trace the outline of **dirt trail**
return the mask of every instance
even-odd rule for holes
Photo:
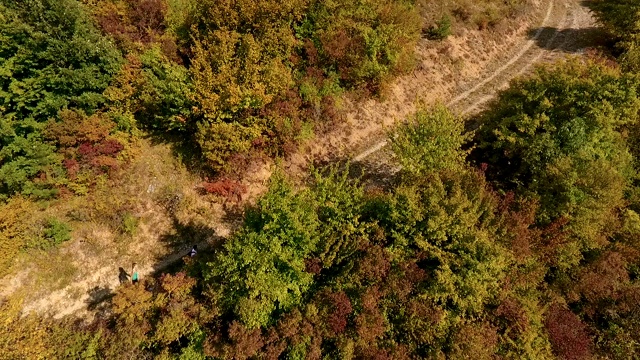
[[[594,22],[589,13],[577,0],[539,0],[537,13],[524,21],[510,32],[498,40],[488,38],[480,32],[469,32],[460,37],[449,38],[439,50],[424,44],[419,45],[417,50],[420,62],[416,70],[411,74],[400,77],[391,87],[389,96],[384,100],[370,100],[363,103],[347,102],[346,107],[354,109],[348,113],[346,124],[314,141],[303,155],[293,156],[284,166],[293,171],[304,169],[315,160],[319,161],[345,157],[364,162],[379,162],[386,144],[384,129],[391,126],[416,110],[416,103],[444,102],[455,111],[462,114],[477,111],[513,78],[531,70],[533,64],[555,60],[570,53],[579,53],[585,43],[583,37],[586,31],[593,27]],[[100,295],[90,289],[115,289],[118,285],[116,264],[107,264],[80,281],[25,305],[24,312],[34,311],[50,314],[57,319],[69,315],[89,317],[88,305]],[[252,177],[244,182],[251,184],[250,196],[254,197],[265,189],[264,183],[271,172],[266,169],[257,169]],[[144,263],[139,271],[142,277],[146,277],[180,259],[183,252],[165,258],[153,265]],[[226,236],[231,228],[220,223],[216,235]],[[443,50],[452,61],[446,66],[434,59],[442,58]],[[21,277],[29,274],[19,274],[13,278],[18,282]],[[464,64],[456,69],[456,64]],[[206,241],[199,246],[206,246]]]
[[[531,71],[533,65],[545,62],[552,62],[571,54],[581,54],[584,46],[588,46],[588,39],[594,28],[595,22],[588,9],[579,2],[570,0],[565,2],[561,1],[550,1],[546,16],[540,26],[529,40],[524,41],[508,61],[496,69],[490,70],[481,81],[477,82],[461,92],[446,103],[447,107],[462,115],[477,112],[482,109],[483,105],[493,99],[498,91],[507,87],[510,80]],[[373,156],[386,146],[387,140],[385,134],[377,134],[378,141],[370,141],[366,147],[355,154],[352,159],[356,161],[374,161]]]
[[[24,298],[23,313],[36,312],[58,318],[70,315],[91,320],[94,314],[88,309],[106,298],[119,286],[119,267],[123,267],[126,272],[130,272],[132,262],[136,262],[139,274],[143,279],[174,264],[187,254],[193,243],[180,241],[180,235],[175,232],[172,223],[176,218],[168,214],[164,206],[157,203],[156,196],[169,186],[172,190],[177,183],[174,194],[198,211],[206,209],[208,219],[216,220],[224,214],[212,207],[202,207],[200,203],[188,201],[202,198],[196,192],[201,180],[166,160],[173,158],[169,145],[140,145],[144,150],[130,166],[128,173],[135,174],[120,180],[131,189],[118,188],[135,199],[135,206],[131,211],[139,221],[134,239],[116,239],[112,230],[97,223],[79,224],[74,233],[74,239],[60,248],[60,252],[71,255],[67,260],[78,269],[76,274],[62,276],[71,277],[73,282],[60,288],[49,288],[50,284],[44,285],[42,290],[37,283],[38,271],[60,271],[58,265],[44,268],[41,264],[25,262],[18,273],[3,279],[0,283],[0,297],[13,295]],[[205,238],[192,239],[202,250],[229,235],[235,225],[228,221],[213,221],[209,223],[199,222],[210,228]],[[47,280],[56,280],[56,275],[50,275]]]
[[[532,48],[536,48],[534,39],[528,40],[530,30],[541,27],[538,36],[541,40],[548,31],[545,27],[559,27],[566,16],[566,5],[570,0],[542,0],[533,4],[536,9],[518,23],[512,23],[508,31],[502,31],[499,36],[486,31],[467,31],[459,36],[453,36],[438,44],[424,40],[417,47],[418,64],[414,73],[399,77],[387,92],[384,99],[373,99],[360,103],[346,103],[345,107],[351,109],[347,115],[347,121],[328,134],[322,136],[322,140],[312,143],[303,156],[293,157],[288,163],[290,169],[304,170],[307,164],[314,161],[330,161],[336,158],[347,158],[361,160],[384,146],[384,129],[390,127],[414,112],[418,104],[446,103],[457,96],[462,99],[478,87],[495,82],[496,73],[500,73]]]
[[[92,313],[89,308],[101,302],[109,296],[120,284],[117,271],[118,267],[116,262],[100,269],[81,281],[51,293],[23,307],[23,313],[35,312],[50,315],[55,319],[60,319],[71,314],[91,321]],[[185,247],[183,251],[168,256],[153,265],[148,263],[137,266],[137,271],[142,279],[160,271],[181,260],[187,253],[189,248]],[[199,250],[206,249],[209,245],[209,240],[197,243]]]

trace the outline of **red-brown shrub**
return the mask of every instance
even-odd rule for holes
[[[591,354],[591,340],[588,334],[585,324],[571,311],[558,304],[553,304],[546,313],[545,326],[554,351],[560,358],[570,360],[590,359]]]
[[[165,26],[164,21],[168,7],[164,0],[131,0],[130,11],[129,17],[132,24],[135,26],[139,33],[147,32],[150,31],[158,34],[164,31]]]
[[[228,336],[231,341],[231,345],[225,350],[226,354],[225,358],[242,359],[247,359],[257,354],[264,344],[260,329],[249,330],[237,321],[233,321],[230,326]]]
[[[602,255],[595,261],[587,266],[581,271],[579,279],[576,285],[576,289],[586,303],[584,310],[585,314],[592,316],[600,310],[600,300],[618,300],[624,290],[629,283],[629,275],[627,269],[627,262],[620,253],[609,251]]]
[[[329,309],[328,313],[327,324],[330,332],[334,334],[340,334],[346,329],[348,321],[348,317],[353,310],[351,302],[349,298],[343,291],[339,292],[326,294],[326,301]]]
[[[159,40],[165,32],[165,17],[168,7],[165,0],[129,0],[124,2],[106,2],[98,11],[96,16],[99,25],[105,32],[111,35],[117,40],[124,43],[133,42],[140,42],[145,44]]]
[[[503,300],[496,310],[495,314],[500,324],[511,338],[515,338],[528,329],[529,323],[528,317],[524,309],[518,301],[510,297]]]
[[[98,153],[93,145],[85,142],[86,143],[83,143],[78,147],[77,152],[82,162],[89,162],[92,158],[96,156]]]
[[[383,315],[378,307],[378,303],[381,295],[377,288],[373,287],[368,289],[362,297],[363,312],[358,315],[355,319],[356,331],[361,340],[369,344],[374,343],[377,339],[382,338],[386,330],[386,323]]]
[[[233,181],[229,179],[224,179],[214,182],[206,182],[202,184],[202,189],[207,193],[217,195],[222,197],[226,200],[230,200],[238,202],[242,201],[242,196],[247,190],[246,186],[236,181]]]
[[[391,267],[391,264],[386,253],[385,253],[383,248],[378,246],[372,246],[366,253],[363,259],[359,263],[358,273],[364,280],[369,281],[378,282],[384,279],[387,275]]]
[[[318,274],[321,272],[322,268],[322,262],[320,259],[316,258],[313,258],[309,259],[305,259],[305,271],[314,274]]]
[[[507,192],[499,203],[498,208],[503,218],[505,229],[505,238],[509,245],[510,249],[518,260],[526,260],[532,255],[532,244],[539,242],[540,234],[540,230],[535,227],[535,217],[538,206],[536,202],[528,200],[516,199],[514,192]]]
[[[121,143],[116,140],[112,139],[108,139],[99,143],[95,145],[95,149],[97,154],[104,155],[114,156],[124,149],[124,147]]]
[[[72,158],[71,159],[67,159],[63,160],[63,165],[65,168],[70,178],[73,179],[75,178],[80,168],[80,166],[77,160]]]

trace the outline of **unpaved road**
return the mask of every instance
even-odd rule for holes
[[[483,79],[470,85],[468,89],[459,89],[457,94],[446,103],[447,107],[460,114],[464,115],[480,111],[485,104],[495,97],[498,91],[507,87],[510,80],[527,73],[537,64],[556,61],[570,54],[581,54],[585,47],[589,46],[595,30],[595,22],[588,9],[578,1],[550,1],[545,16],[540,27],[534,30],[531,39],[521,42],[516,52],[504,63],[496,69],[489,71]],[[376,162],[376,156],[387,144],[386,136],[378,133],[378,140],[370,142],[366,147],[353,155],[352,159],[358,162]]]
[[[589,33],[594,26],[594,20],[578,0],[546,0],[539,4],[540,16],[530,24],[525,24],[508,38],[487,51],[488,55],[476,62],[472,59],[466,59],[465,66],[471,67],[460,72],[462,78],[470,78],[465,84],[459,81],[447,83],[445,78],[439,77],[438,87],[434,85],[434,76],[440,69],[429,67],[428,52],[424,52],[423,62],[414,73],[400,78],[391,90],[392,95],[384,101],[374,100],[354,105],[355,110],[348,114],[348,129],[335,131],[314,142],[307,155],[292,158],[286,166],[290,168],[302,168],[319,158],[344,157],[365,163],[374,163],[382,160],[386,143],[384,129],[403,119],[415,111],[417,102],[432,103],[440,100],[458,113],[463,114],[477,111],[513,78],[530,71],[534,64],[553,61],[570,54],[580,53],[588,44]],[[57,318],[68,315],[89,316],[88,305],[98,294],[90,289],[114,289],[118,286],[117,269],[113,263],[91,274],[83,280],[25,304],[25,312],[32,311],[49,314]],[[178,260],[184,254],[176,254],[154,265],[143,263],[139,273],[144,277]],[[465,55],[464,46],[454,40],[450,40],[450,52]],[[229,228],[221,223],[217,233],[223,236],[229,233]],[[466,46],[473,47],[473,39],[466,39]],[[12,280],[19,282],[21,278],[17,277]],[[257,182],[259,178],[251,180]]]

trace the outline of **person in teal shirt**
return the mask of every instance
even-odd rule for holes
[[[131,279],[133,284],[134,284],[138,283],[139,279],[139,276],[136,267],[137,264],[135,263],[133,263],[132,268],[132,272]]]

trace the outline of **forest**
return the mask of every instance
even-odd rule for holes
[[[258,159],[272,159],[276,164],[265,191],[253,204],[236,204],[240,225],[222,241],[137,284],[124,283],[113,290],[99,316],[87,323],[69,316],[60,319],[24,312],[20,296],[0,296],[0,359],[640,359],[640,3],[634,0],[591,0],[586,3],[608,38],[605,44],[587,55],[536,68],[534,73],[514,79],[479,113],[464,117],[441,104],[423,106],[387,133],[389,147],[400,170],[383,184],[370,185],[358,165],[343,161],[311,167],[301,178],[276,165],[345,120],[345,96],[357,99],[384,97],[392,80],[416,67],[414,51],[421,38],[437,43],[463,28],[490,30],[502,18],[521,13],[530,5],[528,0],[435,2],[426,0],[0,0],[0,277],[17,272],[24,257],[49,256],[71,242],[82,222],[100,221],[119,234],[113,247],[134,241],[141,228],[128,200],[112,196],[111,189],[144,153],[140,144],[148,140],[170,144],[184,167],[206,180],[202,192],[209,196],[243,198],[242,170]],[[185,200],[161,193],[157,200],[179,227]]]

